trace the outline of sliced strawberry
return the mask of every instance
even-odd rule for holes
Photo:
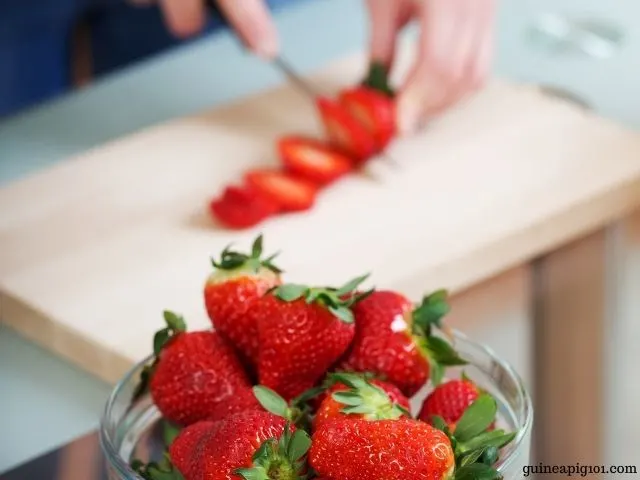
[[[274,214],[279,210],[278,205],[249,187],[243,187],[231,186],[226,188],[222,195],[214,200],[210,203],[210,211],[213,217],[229,228],[240,229],[248,228],[256,225],[265,219]]]
[[[247,184],[259,192],[266,198],[275,203],[284,211],[299,211],[306,210],[312,207],[315,201],[317,191],[317,187],[308,181],[291,174],[275,169],[261,169],[248,172],[245,177]]]
[[[392,98],[376,90],[366,87],[359,87],[341,92],[340,102],[361,124],[365,126],[370,135],[375,139],[377,148],[380,151],[384,149],[394,136],[396,131],[395,114],[395,104]]]
[[[332,144],[359,162],[365,161],[375,154],[377,147],[376,142],[365,126],[358,121],[344,106],[339,103],[324,97],[317,98],[317,104],[325,129],[327,135]]]
[[[321,185],[327,184],[348,173],[353,167],[353,161],[346,155],[340,151],[317,140],[295,136],[287,136],[280,139],[278,143],[279,154],[286,169],[304,178]]]

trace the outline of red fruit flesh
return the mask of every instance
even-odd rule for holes
[[[278,146],[279,154],[286,169],[299,176],[321,185],[325,185],[348,173],[353,167],[353,161],[341,152],[317,140],[294,136],[289,136],[279,139]]]
[[[411,397],[425,384],[429,376],[429,363],[412,338],[407,320],[413,308],[412,303],[402,295],[389,291],[376,291],[355,305],[353,310],[356,321],[356,332],[351,348],[340,369],[361,372],[369,372],[379,375],[398,387],[406,396]]]
[[[358,162],[364,162],[376,153],[377,146],[374,138],[360,122],[341,104],[326,98],[321,97],[317,99],[317,104],[326,133],[331,143],[337,148],[341,150]]]
[[[282,171],[271,169],[263,169],[248,172],[245,177],[248,184],[266,198],[278,205],[281,210],[286,211],[302,211],[310,209],[314,205],[317,192],[317,188],[312,183]]]
[[[347,349],[353,337],[355,325],[345,323],[332,314],[326,307],[316,304],[308,304],[302,299],[290,302],[283,301],[271,295],[267,295],[252,306],[247,315],[257,320],[260,345],[258,371],[260,383],[274,390],[288,401],[311,388],[324,376],[326,372]]]
[[[431,423],[433,416],[441,416],[451,429],[455,429],[455,425],[460,419],[465,411],[480,395],[480,391],[474,383],[468,380],[460,379],[451,380],[436,387],[427,397],[418,416],[420,420]]]
[[[316,429],[326,421],[339,418],[364,418],[363,414],[347,414],[342,412],[346,405],[336,400],[332,397],[333,393],[339,391],[346,391],[350,389],[342,384],[336,384],[328,390],[318,409],[314,418],[314,429]],[[387,394],[391,403],[402,407],[408,411],[410,407],[409,401],[396,386],[378,379],[374,379],[369,382],[379,387]]]
[[[203,331],[177,334],[162,350],[150,382],[150,389],[153,401],[166,419],[179,425],[189,425],[202,420],[216,420],[221,419],[233,413],[250,409],[259,409],[260,407],[251,390],[251,384],[232,348],[215,332]]]
[[[449,478],[454,468],[454,455],[449,440],[444,433],[421,421],[403,418],[396,420],[365,421],[360,419],[326,422],[315,432],[309,458],[311,466],[319,476],[343,480],[368,480],[375,479],[396,480],[417,479],[440,480]]]
[[[187,480],[228,480],[236,477],[233,472],[239,468],[252,466],[252,456],[265,440],[273,438],[277,439],[283,434],[286,423],[285,419],[264,411],[250,411],[233,415],[210,426],[209,431],[201,435],[200,441],[192,451],[190,461],[184,462],[181,456],[179,462],[182,466],[181,472]],[[172,452],[179,451],[181,455],[189,449],[192,443],[189,439],[187,429],[175,439],[170,452],[173,461]]]
[[[395,104],[392,98],[380,92],[370,88],[364,87],[359,87],[342,92],[340,96],[340,103],[360,122],[364,125],[369,133],[376,141],[377,150],[381,151],[385,148],[394,136],[396,131]]]
[[[213,217],[226,227],[234,229],[243,229],[253,227],[274,214],[278,211],[278,206],[274,203],[259,195],[254,191],[246,187],[236,187],[232,186],[226,188],[222,196],[211,201],[209,208]]]

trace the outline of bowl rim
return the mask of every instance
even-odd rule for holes
[[[532,398],[521,377],[510,363],[495,353],[494,349],[484,344],[471,339],[464,333],[456,329],[450,329],[454,342],[461,341],[483,352],[512,378],[517,386],[519,395],[522,399],[525,416],[523,424],[519,426],[518,432],[506,457],[500,460],[496,466],[499,471],[508,468],[516,457],[525,439],[531,432],[533,424],[534,414]],[[110,414],[117,399],[122,390],[134,376],[138,375],[142,366],[146,365],[153,360],[154,355],[150,354],[142,360],[135,363],[115,385],[111,391],[100,418],[99,429],[99,438],[101,447],[105,456],[105,460],[115,467],[121,475],[126,475],[127,480],[140,480],[141,478],[121,456],[118,452],[110,435],[107,434],[105,427],[109,420]]]

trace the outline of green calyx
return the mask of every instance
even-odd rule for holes
[[[253,386],[253,393],[260,404],[266,411],[283,418],[297,427],[306,430],[311,426],[311,418],[312,410],[309,401],[324,391],[319,387],[314,388],[307,391],[292,400],[288,403],[276,392],[262,385]]]
[[[183,317],[171,311],[164,311],[163,316],[166,327],[156,332],[153,339],[153,347],[154,357],[150,364],[144,367],[140,375],[140,381],[134,392],[133,397],[134,401],[138,399],[148,391],[149,382],[158,362],[161,351],[175,336],[181,333],[186,332],[187,328],[186,323]]]
[[[394,403],[389,396],[384,390],[361,375],[349,373],[333,373],[329,378],[335,383],[339,383],[345,385],[349,389],[337,391],[332,393],[332,399],[346,406],[341,411],[346,414],[355,414],[362,415],[365,419],[370,421],[383,420],[394,420],[406,416],[410,417],[410,413],[403,407]]]
[[[288,423],[280,439],[269,439],[264,442],[252,457],[252,467],[236,469],[234,473],[246,480],[299,480],[306,479],[306,473],[307,467],[306,456],[311,444],[311,439],[305,431],[299,430],[292,432]]]
[[[329,310],[332,314],[345,323],[354,323],[354,318],[351,307],[372,293],[373,289],[359,294],[355,293],[356,288],[368,278],[369,274],[352,279],[339,288],[327,287],[313,287],[297,284],[286,284],[278,286],[270,291],[273,295],[283,301],[290,302],[303,299],[309,304],[315,303],[323,306]]]
[[[463,366],[469,364],[456,351],[450,343],[440,336],[435,336],[435,330],[446,331],[441,320],[451,311],[448,302],[448,292],[444,290],[438,290],[424,297],[421,303],[412,311],[411,328],[411,333],[422,353],[429,360],[430,372],[430,379],[434,385],[440,384],[444,376],[445,368],[451,366]]]
[[[362,83],[363,86],[375,90],[384,94],[389,97],[393,98],[395,96],[395,92],[389,82],[389,70],[387,66],[381,62],[375,61],[370,63],[368,75]]]
[[[185,480],[182,475],[172,464],[167,453],[165,452],[162,459],[158,462],[151,462],[147,464],[138,459],[131,461],[131,468],[142,478],[146,480]]]
[[[211,259],[211,263],[216,270],[223,271],[246,270],[253,273],[257,273],[262,269],[266,269],[276,274],[282,273],[282,270],[273,264],[273,260],[277,257],[278,253],[272,255],[266,258],[262,258],[263,254],[263,236],[259,235],[254,241],[252,245],[251,253],[249,254],[238,252],[231,250],[231,244],[222,251],[220,260]]]
[[[516,438],[517,432],[508,433],[503,430],[489,430],[497,415],[497,401],[490,395],[484,392],[466,409],[462,417],[457,423],[452,433],[443,418],[436,415],[433,419],[433,425],[445,433],[449,438],[453,448],[456,461],[455,480],[495,480],[503,478],[494,467],[499,457],[499,451]]]

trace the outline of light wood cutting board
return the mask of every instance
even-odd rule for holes
[[[210,270],[209,257],[232,241],[245,249],[258,232],[264,232],[267,250],[282,250],[281,261],[291,280],[335,284],[365,272],[372,272],[372,284],[403,289],[413,298],[429,288],[447,287],[457,291],[602,225],[640,205],[640,136],[617,125],[542,94],[533,88],[497,82],[417,135],[397,142],[388,152],[402,164],[398,171],[374,164],[380,183],[354,175],[323,193],[314,211],[275,219],[254,230],[238,233],[221,230],[210,222],[205,211],[208,199],[249,167],[275,164],[274,139],[282,133],[320,133],[312,105],[289,85],[206,113],[153,128],[96,149],[0,190],[0,318],[24,335],[107,380],[114,381],[133,363],[149,353],[152,334],[161,325],[161,311],[168,308],[183,313],[194,328],[208,326],[200,291]],[[364,56],[340,60],[312,78],[327,91],[358,80],[365,68]],[[401,60],[405,68],[412,53],[404,49]]]

